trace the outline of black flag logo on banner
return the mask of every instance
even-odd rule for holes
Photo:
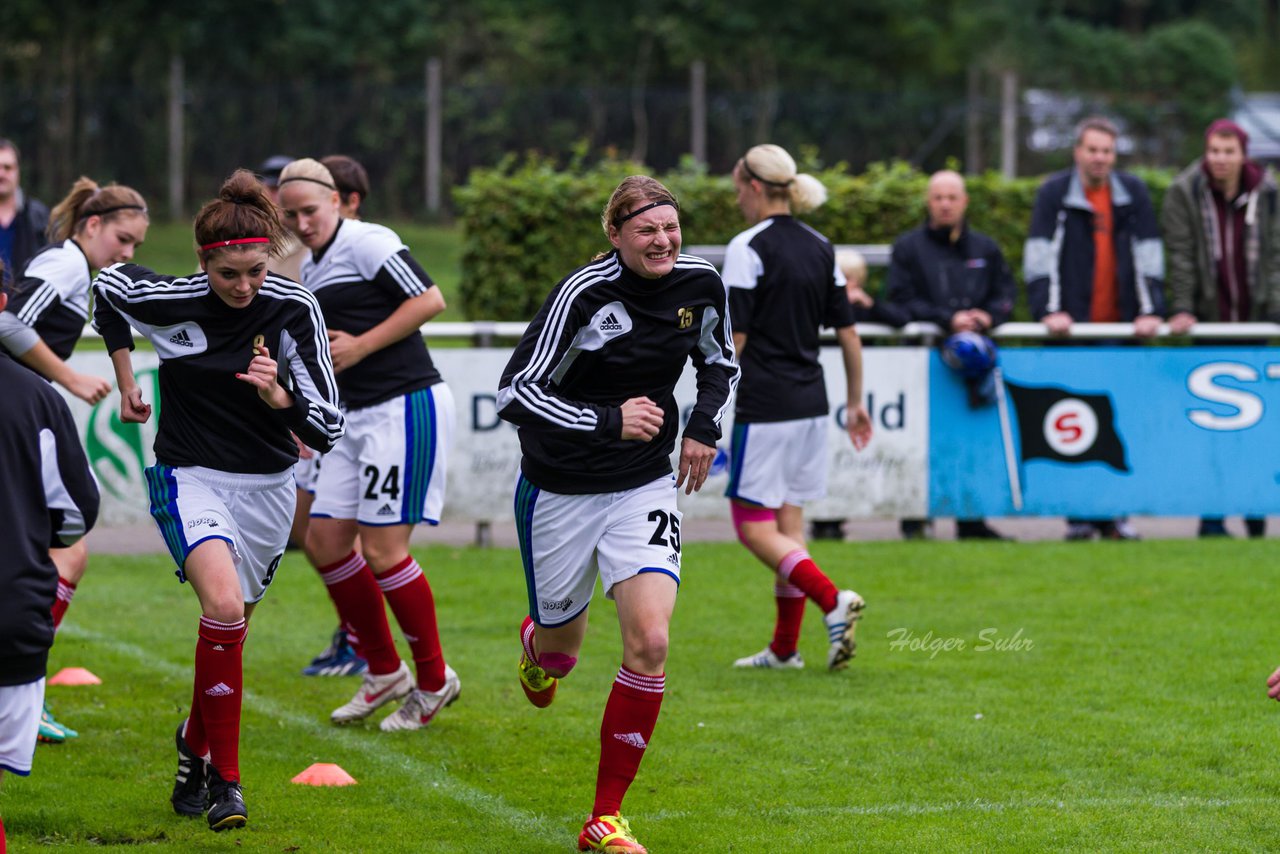
[[[1005,382],[1015,407],[1021,440],[1021,458],[1023,462],[1032,459],[1047,459],[1067,463],[1102,462],[1121,472],[1129,472],[1124,445],[1116,429],[1114,409],[1109,394],[1082,394],[1059,386],[1023,386]]]

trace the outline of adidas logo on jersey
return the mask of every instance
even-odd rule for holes
[[[215,685],[205,690],[205,695],[213,697],[219,697],[228,696],[234,693],[234,690],[221,681]]]
[[[194,343],[191,339],[186,330],[182,329],[168,339],[170,343],[190,348],[194,348]]]
[[[623,327],[622,323],[618,321],[616,315],[611,311],[601,322],[599,327],[601,331],[621,331]]]
[[[638,749],[642,750],[647,748],[647,743],[641,734],[637,732],[632,732],[628,733],[615,733],[614,738],[622,742]]]
[[[377,512],[377,516],[392,516],[396,514],[390,504],[384,504]]]

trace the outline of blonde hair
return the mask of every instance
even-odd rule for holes
[[[763,185],[766,195],[771,198],[787,200],[794,214],[803,214],[820,207],[827,199],[827,191],[823,184],[815,177],[806,173],[797,174],[796,162],[785,149],[773,144],[762,144],[750,148],[735,166],[735,175],[744,180],[756,179]]]
[[[679,206],[675,196],[661,183],[652,177],[640,175],[633,175],[624,179],[615,190],[603,209],[601,220],[606,236],[610,236],[610,229],[617,229],[621,227],[624,217],[637,206],[645,203],[668,202],[679,212]]]
[[[868,272],[868,265],[863,255],[855,249],[838,249],[835,254],[836,264],[849,282],[859,287],[866,283]]]
[[[81,231],[90,217],[100,215],[105,222],[124,215],[140,215],[149,220],[145,199],[130,187],[113,184],[102,187],[88,177],[82,176],[76,180],[68,194],[51,210],[47,233],[51,241],[62,241]]]
[[[297,181],[318,184],[336,192],[337,187],[332,174],[326,166],[312,158],[301,158],[288,164],[280,173],[278,185],[282,187],[286,182]]]

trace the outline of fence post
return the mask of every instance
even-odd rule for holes
[[[1006,69],[1001,74],[1001,175],[1009,181],[1017,176],[1018,130],[1018,75],[1014,69]]]
[[[168,187],[169,217],[175,221],[183,216],[185,205],[185,187],[183,161],[185,145],[184,136],[184,59],[180,53],[176,52],[170,58],[169,81],[168,127]]]
[[[703,165],[707,164],[706,68],[704,60],[694,60],[690,66],[690,114],[691,136],[691,153],[695,161]]]
[[[981,174],[983,168],[982,157],[982,104],[981,69],[974,63],[967,71],[966,116],[964,169],[966,174],[973,175]]]
[[[426,122],[425,131],[425,191],[427,212],[433,215],[439,215],[441,208],[441,190],[442,102],[441,59],[431,58],[426,61],[425,70]]]

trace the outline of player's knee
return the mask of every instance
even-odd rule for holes
[[[749,523],[766,522],[772,522],[776,523],[777,515],[776,511],[768,508],[747,506],[734,501],[731,504],[731,516],[735,531],[740,541],[749,548],[753,546],[755,539],[750,529],[745,526]]]
[[[237,589],[236,595],[214,596],[207,597],[207,600],[202,602],[202,610],[203,616],[210,620],[226,624],[238,623],[245,618],[245,608],[242,596]]]
[[[653,626],[633,633],[628,637],[627,644],[629,657],[638,662],[649,672],[660,671],[664,668],[668,653],[669,641],[669,634],[666,626]]]
[[[557,652],[546,652],[538,655],[538,664],[548,675],[557,678],[562,678],[570,673],[577,664],[577,657]]]

